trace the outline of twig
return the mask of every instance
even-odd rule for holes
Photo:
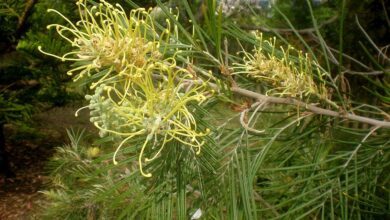
[[[390,121],[383,121],[366,117],[361,116],[348,113],[338,112],[318,107],[312,104],[308,104],[304,102],[291,98],[285,98],[268,96],[248,90],[237,87],[235,88],[231,88],[232,92],[241,95],[270,103],[281,104],[293,105],[304,108],[316,114],[342,118],[346,119],[360,122],[365,123],[379,127],[390,128]]]
[[[326,46],[330,49],[329,50],[337,53],[342,55],[344,57],[354,62],[362,67],[366,69],[370,69],[370,67],[369,67],[360,61],[356,59],[349,55],[339,51],[339,50],[333,48],[328,45]],[[318,43],[319,43],[315,36],[312,36],[314,40]],[[335,63],[338,64],[338,63],[339,62]]]
[[[382,56],[383,60],[385,60],[390,61],[390,58],[385,55],[377,46],[373,41],[366,31],[364,29],[359,22],[358,18],[359,17],[355,16],[355,20],[359,28],[363,33],[367,39],[371,44],[378,52],[378,54]]]
[[[16,32],[16,39],[18,39],[26,32],[27,20],[28,18],[31,14],[33,7],[37,2],[37,0],[30,0],[28,1],[27,2],[25,8],[23,12],[19,18],[18,23],[17,29]]]
[[[266,131],[264,130],[259,130],[249,127],[250,120],[247,124],[245,121],[245,116],[252,108],[256,107],[255,113],[256,112],[266,104],[266,102],[257,102],[253,104],[252,105],[250,108],[246,109],[240,113],[240,122],[243,127],[248,131],[258,134],[264,133]],[[252,120],[252,117],[251,118]]]
[[[349,120],[356,121],[363,123],[369,124],[377,127],[390,128],[390,121],[383,121],[353,114],[345,112],[339,112],[319,107],[313,104],[309,104],[299,100],[292,98],[286,98],[269,96],[259,93],[255,92],[235,86],[230,88],[233,93],[247,97],[252,98],[259,101],[267,103],[281,104],[292,105],[304,108],[309,111],[316,114],[320,115],[324,115],[341,118]],[[183,79],[182,82],[190,82],[198,84],[202,84],[206,83],[209,87],[217,91],[219,90],[218,85],[210,82],[205,82],[201,79],[195,80]],[[153,77],[157,79],[162,79],[161,75],[153,75]]]
[[[360,75],[373,76],[380,75],[384,74],[384,71],[375,71],[377,70],[365,72],[360,71],[346,70],[344,72],[349,74],[352,75]]]

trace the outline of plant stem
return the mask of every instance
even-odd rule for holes
[[[336,117],[368,124],[378,127],[386,128],[390,128],[390,121],[383,120],[379,120],[367,117],[357,115],[341,111],[339,112],[319,107],[313,104],[309,104],[299,100],[292,98],[286,98],[269,96],[238,87],[239,86],[235,86],[230,88],[233,93],[268,103],[281,104],[292,105],[304,108],[309,111],[319,115],[325,115],[329,116]],[[201,84],[206,83],[202,80],[188,80],[186,79],[181,82],[194,83],[199,83]],[[219,86],[213,83],[207,82],[208,86],[217,91],[219,90]],[[154,75],[155,78],[159,78],[158,76]]]
[[[338,112],[331,110],[318,107],[312,104],[310,104],[291,98],[285,98],[268,96],[238,87],[234,87],[230,90],[237,94],[252,98],[270,103],[282,104],[293,105],[304,108],[316,114],[342,118],[369,124],[374,126],[386,128],[390,128],[390,121],[383,121],[366,117],[353,114],[345,112]]]

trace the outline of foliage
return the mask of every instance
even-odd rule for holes
[[[187,1],[182,1],[180,13],[157,0],[158,8],[153,10],[135,9],[128,13],[119,5],[114,6],[104,1],[99,4],[82,0],[77,3],[80,13],[80,22],[73,23],[56,10],[50,10],[69,22],[68,26],[57,24],[51,25],[73,47],[71,52],[60,55],[39,47],[43,53],[62,60],[75,62],[68,74],[74,76],[74,80],[89,84],[88,105],[79,110],[87,108],[91,111],[91,120],[100,131],[101,137],[93,145],[82,143],[82,133],[69,132],[71,144],[58,149],[50,165],[52,172],[52,189],[44,192],[49,199],[45,217],[71,219],[198,219],[197,214],[206,219],[372,219],[389,217],[390,178],[388,161],[390,156],[388,109],[375,99],[365,102],[348,95],[341,81],[347,77],[341,71],[343,62],[331,63],[334,56],[323,38],[310,3],[305,6],[313,23],[313,34],[319,41],[319,50],[313,50],[281,10],[279,15],[285,19],[307,53],[293,48],[282,35],[276,32],[280,43],[265,40],[258,34],[244,31],[231,20],[224,17],[216,1],[209,0],[199,4],[201,16],[195,14]],[[161,24],[152,19],[157,10],[166,20]],[[188,17],[191,21],[183,22],[180,17]],[[364,79],[375,80],[364,75]],[[338,52],[343,54],[341,45]],[[382,71],[384,77],[389,73]]]
[[[23,120],[28,119],[31,111],[31,106],[27,105],[21,105],[16,103],[18,102],[14,101],[8,101],[11,99],[6,99],[3,97],[4,95],[0,93],[0,106],[3,106],[0,110],[0,124],[3,124],[10,121]]]
[[[5,147],[5,136],[2,131],[5,123],[18,123],[18,132],[22,132],[25,127],[31,126],[30,115],[43,106],[62,105],[69,99],[70,93],[65,84],[69,80],[64,73],[67,67],[59,62],[44,56],[36,51],[37,44],[44,43],[52,52],[64,52],[70,49],[53,31],[47,34],[46,25],[50,22],[63,21],[55,17],[47,17],[41,16],[48,7],[57,7],[72,14],[74,5],[68,1],[56,0],[52,1],[45,0],[41,1],[33,0],[4,0],[0,4],[0,76],[0,162],[6,176],[13,176],[8,163],[7,154]]]
[[[52,31],[46,32],[46,26],[51,22],[64,22],[56,16],[40,16],[45,13],[47,7],[54,7],[69,12],[68,16],[72,15],[74,10],[74,5],[68,1],[57,1],[45,1],[33,2],[32,8],[29,17],[22,17],[26,14],[27,6],[31,1],[5,1],[1,6],[1,11],[0,18],[5,21],[0,28],[8,31],[1,32],[7,34],[2,40],[1,44],[3,51],[1,58],[1,64],[0,68],[2,81],[1,86],[8,88],[3,92],[12,93],[15,89],[27,91],[19,94],[17,98],[31,104],[37,102],[45,102],[50,104],[59,105],[63,104],[69,96],[64,83],[68,80],[65,74],[60,74],[65,72],[66,66],[57,61],[44,56],[36,49],[38,45],[43,44],[47,46],[49,51],[63,53],[70,50],[70,47]],[[23,83],[25,81],[33,82],[33,86]],[[24,24],[26,28],[22,29],[20,24]],[[14,84],[20,84],[17,89]]]

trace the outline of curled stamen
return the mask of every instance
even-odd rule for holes
[[[148,140],[146,140],[143,145],[138,159],[139,164],[140,168],[140,171],[143,176],[148,177],[152,177],[152,174],[150,173],[145,173],[143,170],[142,160],[144,151],[146,146],[148,142]]]

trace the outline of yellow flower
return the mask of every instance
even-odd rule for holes
[[[260,36],[257,36],[260,46],[254,49],[253,55],[245,51],[244,52],[244,64],[235,64],[235,74],[243,73],[254,79],[267,83],[273,87],[273,88],[267,91],[267,94],[282,96],[295,97],[303,98],[311,95],[315,95],[322,98],[327,97],[325,88],[323,87],[319,88],[313,79],[314,72],[319,70],[313,68],[318,65],[312,61],[307,54],[305,54],[289,45],[286,51],[282,46],[280,49],[282,56],[278,57],[275,53],[276,43],[276,39],[274,38],[267,41],[263,41],[261,33]],[[263,47],[268,47],[272,49],[271,53],[264,52]]]
[[[48,28],[56,28],[57,32],[74,47],[74,50],[62,56],[46,53],[39,47],[40,51],[46,54],[60,59],[64,61],[76,61],[77,67],[68,71],[69,76],[76,74],[75,81],[85,76],[89,77],[95,73],[105,73],[101,78],[99,75],[99,80],[92,85],[93,88],[100,84],[110,80],[115,80],[116,76],[124,71],[128,72],[134,67],[141,68],[162,58],[163,54],[160,51],[160,47],[169,37],[169,31],[164,31],[159,35],[155,29],[152,19],[149,14],[149,12],[142,8],[136,10],[132,10],[128,16],[122,7],[118,3],[115,7],[102,0],[98,6],[88,7],[87,1],[77,1],[81,20],[74,24],[59,12],[53,9],[47,11],[57,13],[69,23],[70,27],[62,25],[56,24],[49,25]]]
[[[119,136],[123,139],[114,153],[113,162],[117,164],[116,157],[120,149],[126,142],[135,137],[143,137],[144,139],[138,158],[141,174],[147,178],[153,175],[143,170],[143,163],[152,161],[160,156],[167,143],[175,141],[187,146],[199,155],[203,143],[202,138],[211,132],[207,129],[201,132],[195,119],[188,107],[191,104],[200,104],[206,100],[206,84],[189,84],[188,80],[193,78],[187,70],[177,67],[175,57],[178,50],[172,49],[167,54],[171,35],[171,28],[168,20],[166,30],[157,32],[149,12],[144,9],[133,10],[127,15],[123,8],[118,5],[114,6],[102,0],[98,6],[88,7],[87,1],[77,1],[81,20],[74,24],[56,10],[49,10],[59,14],[69,23],[71,27],[55,24],[48,27],[55,27],[58,33],[74,47],[73,51],[62,56],[55,55],[42,52],[65,61],[75,61],[76,68],[69,71],[69,75],[76,74],[75,81],[85,76],[95,80],[91,86],[94,94],[85,96],[90,101],[89,105],[78,110],[89,108],[91,112],[91,121],[100,131],[101,136],[109,134]],[[92,155],[99,154],[98,149],[89,149],[88,153]],[[73,35],[74,39],[70,39],[69,35]]]
[[[155,159],[160,155],[166,144],[172,141],[177,141],[184,145],[193,149],[196,154],[200,153],[201,147],[204,143],[200,139],[210,133],[209,129],[203,132],[199,131],[195,118],[188,108],[188,104],[193,103],[201,104],[206,98],[204,85],[193,85],[191,89],[185,90],[184,81],[177,81],[178,76],[185,77],[181,80],[191,77],[186,70],[174,68],[161,63],[157,63],[144,71],[141,78],[133,81],[133,86],[126,90],[126,94],[113,87],[109,87],[107,94],[112,103],[118,103],[114,97],[121,97],[121,105],[117,105],[113,110],[113,113],[121,117],[125,123],[121,125],[122,131],[129,131],[124,134],[125,138],[118,147],[112,159],[116,165],[116,155],[125,142],[136,136],[144,135],[145,139],[140,152],[139,159],[140,171],[145,177],[150,177],[151,173],[144,173],[142,166],[143,162],[149,162]],[[157,86],[152,73],[159,71],[161,77],[166,77],[165,80],[159,80]],[[152,152],[150,158],[143,155],[148,147],[156,149]],[[110,95],[111,93],[116,95]]]

